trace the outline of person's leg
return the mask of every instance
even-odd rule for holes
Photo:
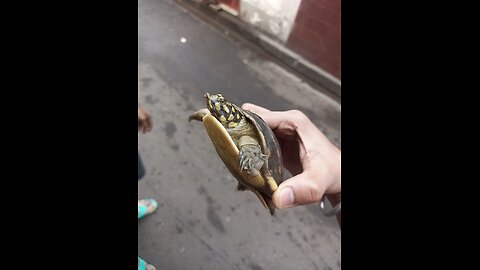
[[[138,219],[139,219],[147,215],[152,213],[157,209],[158,205],[158,203],[153,199],[145,199],[141,200],[138,200]],[[154,266],[147,263],[142,259],[138,256],[138,270],[157,270]],[[139,153],[138,154],[138,180],[140,180],[144,177],[145,173],[145,169]]]
[[[145,173],[145,168],[143,164],[142,160],[139,153],[138,154],[138,180],[140,180],[144,177]]]

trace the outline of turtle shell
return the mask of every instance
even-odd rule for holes
[[[247,171],[240,171],[238,164],[238,160],[239,150],[234,142],[228,133],[222,125],[216,118],[209,114],[204,116],[202,121],[215,148],[220,157],[228,169],[241,185],[239,187],[245,188],[255,193],[265,207],[270,209],[272,215],[274,212],[274,206],[270,198],[283,180],[283,174],[282,159],[279,144],[273,132],[264,121],[264,120],[252,112],[243,110],[244,114],[248,120],[248,123],[254,126],[257,134],[257,138],[262,149],[262,153],[267,156],[267,161],[260,170],[261,173],[255,176],[248,174]]]
[[[267,156],[267,161],[261,169],[262,174],[273,177],[273,178],[278,186],[283,180],[283,166],[281,150],[280,146],[276,137],[273,132],[270,128],[261,117],[254,113],[250,111],[242,110],[245,116],[249,119],[252,124],[254,124],[258,135],[259,143],[262,149],[262,153]],[[274,190],[270,194],[266,194],[269,195],[273,194]]]

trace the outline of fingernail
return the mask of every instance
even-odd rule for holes
[[[293,188],[287,186],[281,190],[280,197],[280,205],[282,208],[287,207],[293,206],[294,202],[294,195]]]

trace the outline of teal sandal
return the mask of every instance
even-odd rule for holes
[[[138,219],[139,219],[154,212],[157,208],[158,207],[158,203],[153,199],[144,199],[142,200],[138,200]]]
[[[138,258],[138,270],[156,270],[156,268],[154,266],[147,263],[145,261],[139,257]]]

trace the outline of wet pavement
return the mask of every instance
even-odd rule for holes
[[[247,45],[190,14],[173,1],[138,0],[138,80],[139,102],[153,115],[154,129],[150,134],[139,134],[139,147],[147,172],[145,178],[138,183],[139,198],[152,197],[158,200],[159,207],[156,213],[139,221],[138,230],[138,255],[160,269],[340,269],[340,231],[334,218],[327,218],[321,215],[318,205],[303,206],[279,211],[272,217],[251,192],[235,192],[236,180],[230,175],[217,155],[201,122],[188,123],[188,116],[197,109],[204,107],[203,92],[220,92],[229,100],[239,105],[250,102],[275,110],[298,109],[305,112],[312,121],[340,148],[340,105],[300,79]]]

